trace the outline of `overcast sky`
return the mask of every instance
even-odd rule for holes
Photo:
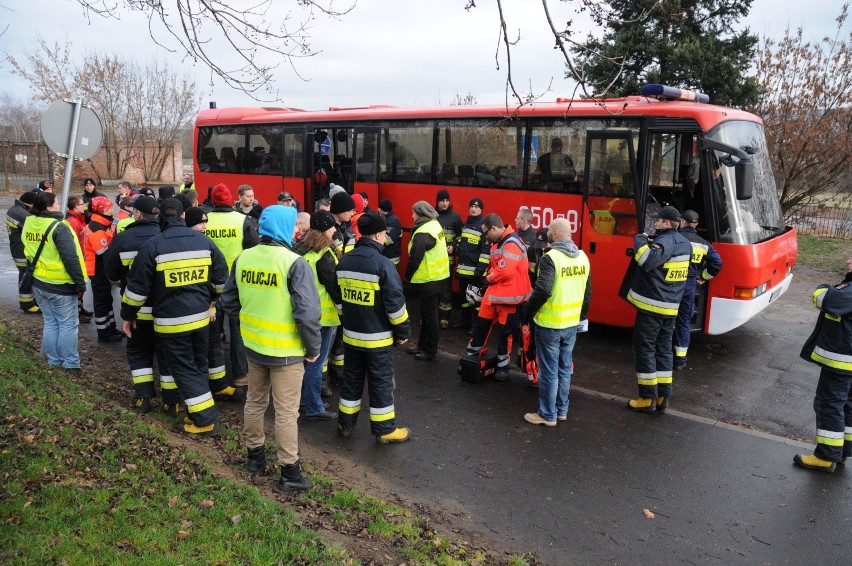
[[[311,22],[312,45],[319,52],[316,56],[296,61],[297,69],[309,81],[300,80],[285,63],[276,71],[276,82],[284,105],[308,109],[375,104],[390,104],[407,107],[449,104],[457,95],[473,94],[479,103],[502,103],[505,99],[505,61],[502,49],[497,70],[498,20],[494,1],[478,0],[476,9],[464,11],[465,0],[359,0],[354,10],[339,21],[319,16]],[[49,40],[71,41],[78,54],[88,50],[114,52],[142,63],[153,56],[169,60],[176,69],[189,69],[197,78],[203,107],[212,99],[221,107],[241,105],[256,106],[262,104],[225,86],[205,68],[159,48],[150,39],[147,20],[138,13],[123,12],[119,21],[92,15],[89,24],[77,0],[0,0],[0,31],[6,24],[10,25],[0,40],[0,50],[23,59],[25,50],[32,49],[39,36]],[[517,87],[541,93],[551,86],[545,101],[573,95],[572,83],[564,78],[564,63],[556,51],[540,3],[534,0],[503,0],[511,35],[520,32],[521,42],[513,51],[513,73]],[[780,36],[787,25],[803,27],[807,37],[818,38],[833,32],[842,0],[754,0],[750,16],[740,25],[750,27],[754,33]],[[11,74],[8,64],[0,66],[0,89],[18,98],[27,98],[27,85]],[[592,29],[564,2],[550,0],[550,10],[555,22],[574,20],[579,29]],[[273,0],[270,18],[296,3],[292,0]],[[168,36],[155,29],[158,38],[168,44]],[[227,51],[222,45],[223,61]],[[336,0],[336,7],[346,5]]]

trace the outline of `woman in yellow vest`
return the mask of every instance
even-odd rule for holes
[[[301,403],[304,407],[305,417],[309,420],[329,420],[337,418],[338,412],[327,410],[323,402],[321,393],[323,368],[326,364],[336,331],[340,324],[340,320],[335,304],[341,304],[341,293],[335,270],[341,254],[334,244],[332,238],[336,230],[336,223],[333,215],[324,211],[316,211],[310,219],[310,227],[295,249],[306,259],[313,271],[315,283],[320,296],[321,318],[321,344],[319,357],[313,362],[305,362],[305,371],[301,394]]]
[[[80,371],[80,359],[78,351],[78,323],[77,296],[85,291],[87,279],[83,254],[76,236],[68,223],[63,220],[57,194],[42,191],[37,197],[33,205],[33,215],[27,217],[22,230],[25,257],[32,262],[44,238],[44,246],[34,266],[33,294],[43,313],[44,323],[42,349],[51,366],[61,367],[76,373]]]
[[[436,359],[437,353],[439,330],[438,306],[441,289],[450,276],[449,259],[443,228],[437,219],[438,212],[426,201],[418,201],[412,207],[412,218],[414,222],[412,235],[408,248],[409,257],[406,272],[406,277],[410,283],[412,292],[420,298],[421,326],[419,338],[416,346],[409,348],[408,353],[414,355],[416,360],[427,361]]]

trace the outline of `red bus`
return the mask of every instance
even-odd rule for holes
[[[660,96],[638,96],[595,101],[562,99],[508,110],[503,105],[405,109],[382,106],[305,111],[291,108],[230,108],[202,110],[197,117],[194,139],[195,179],[203,200],[204,188],[223,182],[233,189],[249,183],[261,205],[275,204],[279,192],[289,191],[306,211],[312,211],[316,200],[327,195],[329,182],[340,185],[350,192],[366,192],[373,209],[380,199],[390,199],[405,228],[411,229],[410,207],[419,199],[434,203],[437,190],[448,189],[464,220],[468,200],[476,196],[484,199],[485,213],[495,212],[512,224],[520,207],[531,209],[535,228],[546,226],[556,217],[565,217],[572,223],[574,240],[589,256],[594,276],[590,321],[621,327],[632,326],[636,314],[630,305],[616,296],[633,252],[633,236],[651,226],[649,215],[667,204],[700,214],[699,232],[717,248],[725,263],[721,274],[699,289],[693,329],[719,335],[745,323],[788,290],[797,253],[796,231],[784,225],[769,158],[761,118],[743,111],[674,97],[696,98],[687,91],[651,85],[661,90],[642,91]]]

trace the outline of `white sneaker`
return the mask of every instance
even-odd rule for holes
[[[541,425],[551,427],[557,427],[557,421],[548,421],[543,418],[537,413],[528,413],[524,415],[524,420],[529,423],[536,425]]]

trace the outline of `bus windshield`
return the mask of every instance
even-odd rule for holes
[[[718,160],[726,155],[715,150],[712,162],[716,188],[714,192],[719,221],[718,229],[719,241],[740,244],[753,244],[769,239],[784,231],[784,221],[769,158],[763,127],[756,122],[744,121],[730,121],[721,124],[708,133],[707,137],[737,148],[748,148],[752,155],[754,176],[753,195],[749,200],[736,200],[735,168],[724,165]]]

